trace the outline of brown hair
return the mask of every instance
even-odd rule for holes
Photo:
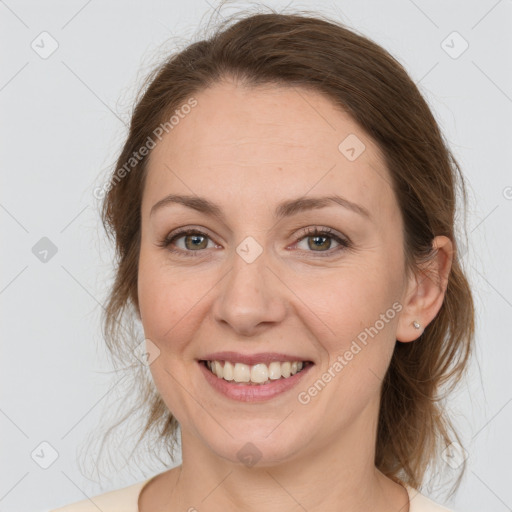
[[[166,449],[172,460],[176,439],[177,423],[150,381],[134,360],[132,351],[141,340],[125,334],[129,321],[136,322],[138,308],[137,275],[141,226],[140,210],[148,156],[136,161],[128,171],[125,164],[154,136],[155,128],[168,121],[171,115],[193,95],[222,80],[234,79],[247,86],[270,84],[307,88],[322,93],[352,116],[382,150],[403,219],[407,271],[420,272],[420,265],[433,255],[432,240],[437,234],[449,237],[456,248],[442,308],[417,341],[397,344],[382,387],[375,460],[376,467],[387,476],[418,488],[423,484],[426,469],[439,461],[442,450],[453,441],[461,442],[442,404],[446,393],[451,391],[466,371],[474,338],[474,307],[470,287],[461,266],[461,256],[454,231],[457,188],[467,201],[463,176],[425,100],[400,63],[380,46],[338,22],[305,12],[282,14],[272,12],[247,15],[236,21],[234,16],[222,23],[210,37],[192,44],[169,57],[150,74],[141,91],[132,116],[128,136],[118,160],[102,205],[102,218],[106,231],[115,241],[117,260],[115,278],[105,310],[103,331],[112,357],[137,373],[140,396],[134,409],[141,411],[145,424],[137,444],[153,430],[159,447]],[[455,488],[459,485],[465,468],[464,464]],[[119,171],[124,165],[125,171],[120,178]]]

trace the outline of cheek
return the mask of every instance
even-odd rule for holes
[[[374,325],[377,320],[390,309],[400,296],[400,279],[395,277],[397,269],[358,262],[349,268],[340,268],[323,275],[318,274],[310,279],[295,279],[294,288],[297,295],[302,298],[305,306],[313,311],[329,333],[334,343],[338,340],[346,340],[351,339],[366,328]],[[393,320],[396,315],[393,309],[388,316],[387,320]]]
[[[348,423],[370,404],[375,404],[378,399],[382,382],[388,368],[396,342],[395,335],[398,316],[401,306],[397,301],[397,290],[390,279],[391,269],[386,273],[371,272],[369,268],[354,268],[349,272],[340,272],[326,280],[317,280],[316,286],[312,283],[302,284],[296,295],[308,297],[307,304],[321,320],[312,321],[309,325],[324,355],[314,380],[300,390],[299,401],[318,408],[323,418],[329,418],[326,435],[337,432],[340,427]]]
[[[179,352],[186,341],[192,337],[207,299],[204,295],[215,283],[208,284],[211,277],[192,268],[186,269],[182,268],[178,269],[172,268],[159,256],[141,252],[141,256],[139,261],[138,294],[141,319],[146,337],[155,341],[161,350],[168,352]]]
[[[305,297],[304,318],[308,307],[313,313],[309,326],[326,357],[322,362],[322,372],[330,372],[326,379],[336,380],[343,389],[343,397],[356,393],[360,395],[362,387],[368,386],[368,391],[375,390],[388,367],[396,341],[395,333],[398,319],[402,306],[399,301],[401,281],[399,261],[383,263],[369,259],[365,262],[359,261],[351,267],[341,268],[327,275],[313,279],[306,279],[295,282],[294,289],[298,297]]]
[[[188,393],[183,392],[183,383],[187,383],[191,371],[187,365],[196,364],[188,360],[186,352],[193,335],[197,319],[194,315],[199,314],[198,302],[200,298],[200,293],[204,295],[204,290],[194,282],[194,277],[184,275],[182,271],[178,273],[172,269],[161,259],[141,251],[141,256],[139,261],[138,294],[141,316],[145,337],[155,343],[160,351],[159,355],[151,364],[149,368],[156,387],[167,407],[183,426],[189,425],[189,419],[198,413],[193,410],[194,405],[190,400]],[[186,360],[187,364],[182,363]]]
[[[184,307],[183,292],[180,288],[180,281],[174,278],[172,273],[167,272],[163,263],[142,250],[139,261],[138,280],[138,297],[142,323],[146,337],[160,342],[168,333],[172,331],[177,322]]]

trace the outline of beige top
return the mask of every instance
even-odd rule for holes
[[[99,509],[103,512],[139,512],[138,507],[138,499],[144,487],[154,476],[144,481],[122,488],[99,495],[92,498],[76,502],[57,509],[50,510],[49,512],[98,512]],[[410,512],[454,512],[454,511],[439,505],[405,483],[404,486],[408,491],[410,503]]]

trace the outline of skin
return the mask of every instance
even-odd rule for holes
[[[140,315],[146,336],[161,352],[149,367],[157,388],[170,411],[181,423],[183,464],[156,476],[140,495],[140,511],[173,510],[229,511],[296,510],[299,505],[308,511],[408,511],[407,490],[375,469],[374,459],[380,388],[396,342],[413,342],[422,333],[411,325],[415,319],[424,329],[441,308],[451,263],[452,245],[446,236],[433,240],[438,251],[429,268],[438,279],[406,273],[403,250],[402,217],[379,148],[350,116],[338,109],[323,95],[302,89],[272,86],[250,88],[227,80],[195,95],[198,105],[167,134],[151,153],[142,204],[142,230],[138,283]],[[211,388],[198,368],[197,358],[219,349],[249,353],[278,351],[301,356],[316,363],[295,389],[262,403],[243,403],[226,398]],[[296,394],[311,387],[367,326],[372,326],[397,300],[403,307],[306,406],[298,402]],[[329,195],[335,192],[369,210],[371,220],[338,205],[302,212],[277,222],[273,215],[276,205],[287,199]],[[226,222],[176,203],[150,214],[151,207],[169,193],[202,196],[220,205]],[[178,227],[194,227],[209,235],[197,250],[186,236],[174,241],[174,249],[196,253],[196,257],[174,254],[157,244]],[[303,229],[317,226],[351,239],[352,248],[342,248],[330,237],[317,251]],[[349,161],[337,148],[348,134],[356,134],[367,148],[355,161]],[[256,239],[264,252],[249,264],[235,250],[248,235]],[[262,456],[253,467],[246,467],[236,454],[248,441],[254,444]]]

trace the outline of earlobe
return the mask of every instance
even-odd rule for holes
[[[410,342],[419,338],[428,324],[433,320],[441,308],[446,291],[453,257],[453,244],[447,236],[436,236],[432,244],[432,255],[428,262],[422,264],[418,272],[411,277],[409,282],[403,309],[397,327],[396,340],[402,342]]]
[[[397,341],[404,342],[409,342],[417,340],[421,335],[423,333],[424,329],[423,325],[418,321],[414,320],[406,325],[402,325],[402,321],[399,319],[399,325],[396,336]]]

